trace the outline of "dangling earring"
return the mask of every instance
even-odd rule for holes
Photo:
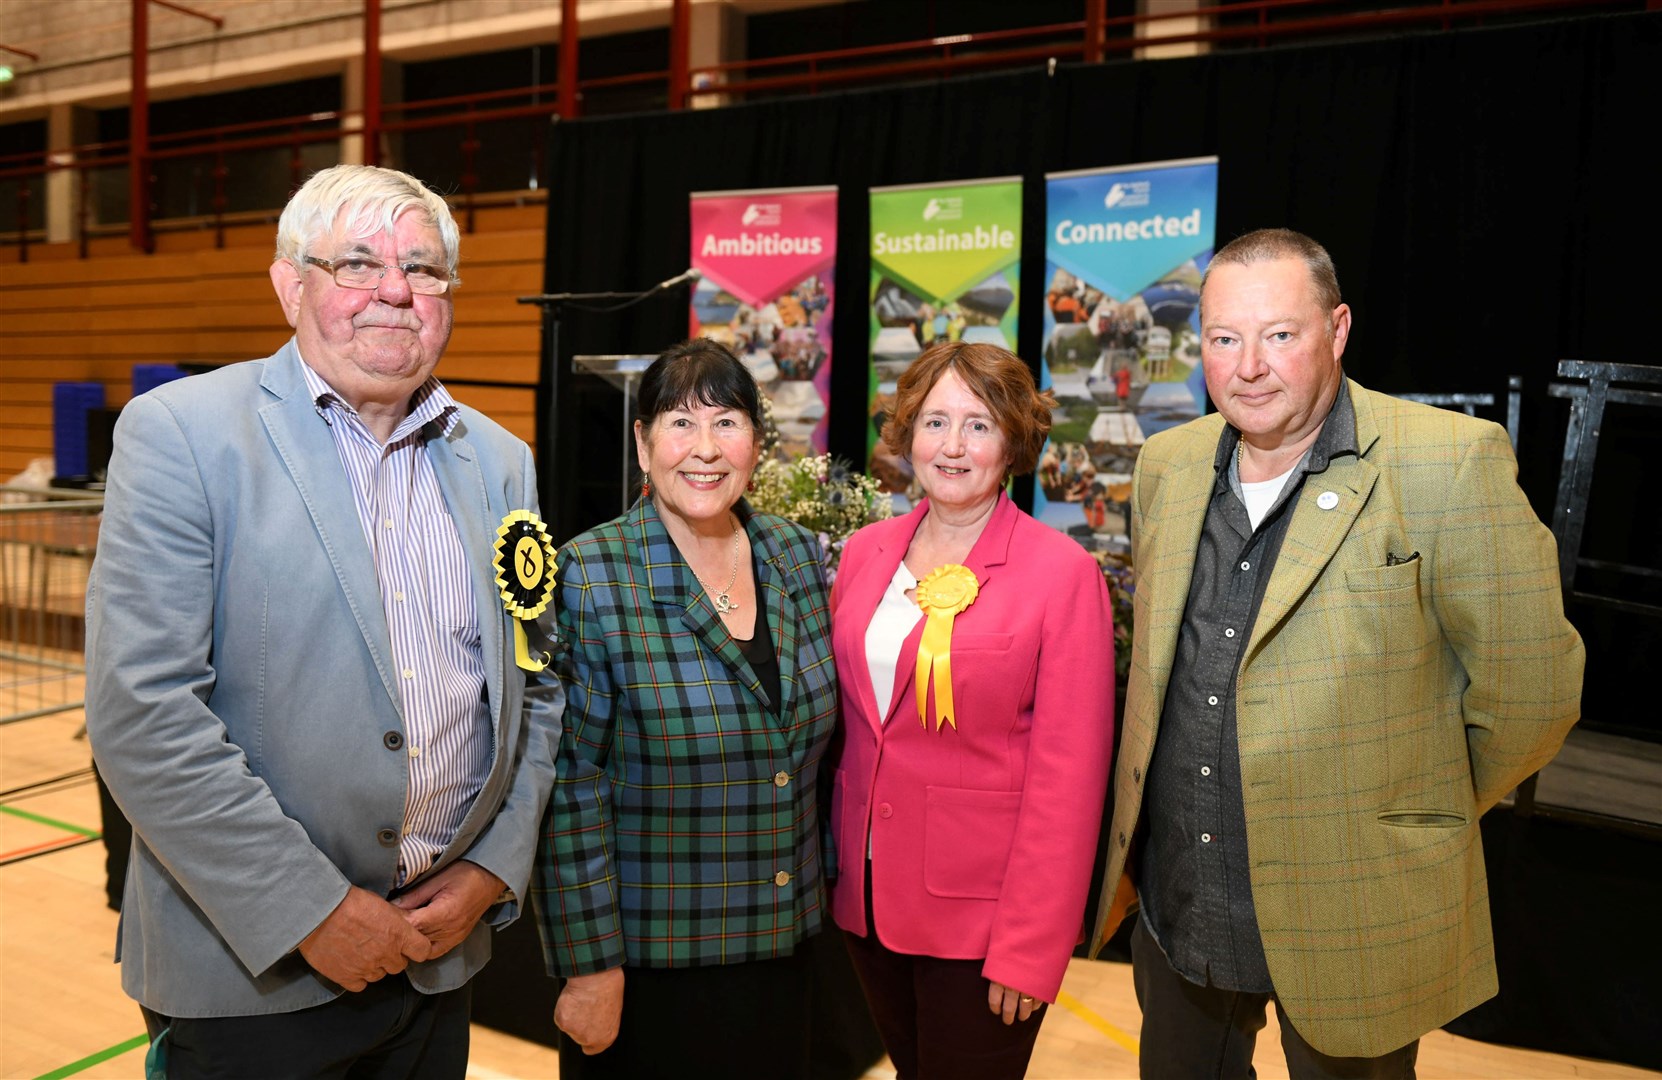
[[[753,477],[747,482],[746,493],[754,493],[756,490],[756,484]]]
[[[643,476],[641,484],[641,496],[643,499],[650,498],[652,490],[650,476]]]

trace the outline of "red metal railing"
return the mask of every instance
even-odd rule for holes
[[[876,81],[927,73],[954,73],[973,68],[1013,67],[1051,58],[1082,58],[1088,45],[1083,35],[1085,21],[975,34],[946,35],[925,40],[798,54],[785,57],[738,61],[695,68],[690,72],[693,96],[799,90],[815,94],[825,83]],[[757,78],[755,73],[788,66],[803,66],[807,70]]]
[[[736,97],[757,93],[816,92],[823,87],[1076,59],[1092,62],[1157,46],[1190,44],[1247,47],[1338,35],[1357,36],[1415,28],[1449,29],[1501,17],[1633,8],[1635,0],[1449,0],[1412,6],[1356,5],[1337,12],[1331,0],[1231,0],[1217,5],[1108,17],[1104,0],[1082,0],[1082,20],[1031,28],[937,37],[921,40],[688,68],[688,0],[672,0],[668,70],[577,80],[577,0],[562,0],[563,27],[557,83],[404,103],[376,103],[373,112],[333,111],[145,138],[143,185],[130,178],[131,211],[145,219],[131,234],[147,236],[154,211],[151,164],[201,158],[212,182],[208,219],[223,247],[233,175],[227,155],[285,148],[291,189],[303,181],[305,147],[357,137],[367,139],[363,160],[399,164],[382,144],[401,135],[455,127],[460,168],[456,193],[468,231],[474,230],[485,125],[579,114],[583,92],[630,85],[665,84],[671,109],[709,94]],[[0,157],[0,181],[17,179],[15,243],[24,262],[32,239],[28,224],[31,205],[50,173],[72,169],[79,177],[75,231],[85,258],[93,208],[91,174],[131,166],[131,143],[118,141],[77,146],[70,150]],[[543,187],[540,142],[532,142],[531,186]],[[1645,0],[1648,9],[1662,8],[1662,0]],[[377,8],[379,0],[366,0],[366,14]]]
[[[1231,0],[1206,7],[1170,8],[1127,16],[1106,16],[1104,0],[1086,0],[1083,20],[1007,31],[939,36],[929,39],[708,65],[691,70],[691,95],[733,95],[785,91],[817,92],[825,84],[868,82],[966,70],[1017,66],[1038,60],[1080,59],[1089,62],[1159,46],[1189,44],[1236,44],[1263,47],[1269,43],[1341,35],[1363,36],[1407,28],[1430,27],[1446,30],[1495,17],[1633,7],[1613,0],[1448,0],[1418,7],[1367,5],[1336,14],[1326,11],[1307,18],[1273,19],[1275,15],[1319,5],[1332,10],[1332,0]],[[1233,18],[1251,18],[1251,25],[1222,26]],[[1185,28],[1162,33],[1160,27],[1182,23]],[[1197,18],[1208,28],[1186,29]]]

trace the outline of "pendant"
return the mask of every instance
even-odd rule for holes
[[[717,613],[723,615],[738,608],[739,604],[731,599],[727,592],[717,593],[713,598],[713,603]]]

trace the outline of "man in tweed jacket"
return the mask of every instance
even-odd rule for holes
[[[1551,757],[1578,716],[1584,649],[1563,613],[1552,540],[1515,483],[1516,464],[1504,431],[1490,423],[1373,393],[1344,378],[1340,362],[1351,324],[1328,254],[1313,240],[1288,230],[1260,230],[1226,245],[1208,266],[1201,302],[1203,357],[1209,393],[1220,413],[1152,437],[1140,454],[1131,498],[1137,577],[1133,655],[1096,948],[1114,932],[1123,871],[1141,902],[1132,944],[1144,1076],[1249,1076],[1255,1036],[1273,999],[1292,1076],[1412,1076],[1418,1038],[1497,992],[1478,818]]]

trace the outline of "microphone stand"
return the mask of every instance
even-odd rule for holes
[[[538,306],[541,310],[543,347],[542,376],[546,381],[541,403],[547,415],[539,418],[537,437],[539,453],[539,495],[546,516],[555,502],[552,482],[555,461],[559,460],[556,450],[554,432],[560,404],[558,361],[561,306],[570,302],[621,301],[612,307],[597,309],[597,314],[619,310],[697,278],[684,274],[656,284],[646,290],[628,291],[575,291],[535,294],[516,298],[517,304]],[[563,506],[553,519],[563,524],[572,517],[571,506]],[[632,405],[625,393],[626,415]],[[571,485],[562,485],[568,500]],[[629,435],[626,421],[625,439]]]

